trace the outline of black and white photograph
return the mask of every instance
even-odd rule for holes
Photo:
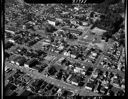
[[[126,15],[127,17],[126,8],[126,0],[98,0],[101,2],[96,2],[96,0],[81,0],[72,0],[72,2],[67,2],[68,0],[64,3],[65,0],[60,0],[61,2],[47,2],[47,0],[42,0],[43,2],[36,2],[36,0],[4,0],[3,19],[3,28],[4,26],[3,35],[3,96],[23,96],[29,97],[33,96],[46,97],[53,96],[52,99],[74,99],[73,96],[78,96],[83,97],[90,96],[87,98],[80,98],[83,99],[102,99],[103,96],[126,96],[125,80],[126,68],[127,37],[127,33],[126,28],[127,24]]]

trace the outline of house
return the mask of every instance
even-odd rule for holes
[[[17,60],[22,56],[14,56],[9,59],[11,59],[11,63],[14,64],[18,61]]]
[[[12,43],[14,43],[16,42],[12,39],[7,40]]]
[[[78,86],[78,83],[76,82],[72,82],[74,81],[70,82],[74,85]]]
[[[70,56],[70,53],[68,52],[64,52],[65,57],[66,56]]]
[[[86,22],[82,22],[82,23],[84,26],[88,26],[89,24]]]
[[[26,68],[31,67],[36,65],[40,62],[37,61],[39,60],[34,59],[27,61],[24,65],[24,67],[28,67]]]
[[[4,70],[5,68],[5,72],[6,71],[10,68],[6,66],[5,66]]]
[[[106,88],[103,86],[101,86],[100,91],[102,94],[107,94],[108,90],[108,88]]]
[[[85,88],[89,90],[91,90],[95,89],[95,88],[97,85],[96,81],[92,79],[90,79],[86,85]]]
[[[78,36],[82,35],[82,32],[80,31],[76,31],[72,30],[70,31],[73,35]]]
[[[71,77],[67,79],[71,82],[71,84],[78,86],[81,81],[81,77],[75,74],[74,74],[70,76]]]
[[[62,22],[64,20],[60,18],[55,18],[56,20]]]
[[[16,64],[19,66],[23,66],[26,61],[26,58],[24,57],[20,57],[16,60]]]
[[[58,94],[62,94],[62,89],[59,88],[57,92]]]
[[[57,61],[60,63],[66,58],[62,57]]]
[[[78,26],[77,29],[82,30],[86,29],[85,28],[84,26]]]
[[[64,11],[60,14],[69,14],[71,12],[64,12]]]
[[[83,69],[78,67],[75,67],[74,72],[79,72],[79,73],[83,71]]]
[[[91,52],[92,56],[96,57],[97,55],[97,53]]]
[[[55,22],[53,21],[48,20],[48,23],[54,26],[55,26]]]
[[[71,54],[72,59],[73,58],[76,58],[76,55]]]
[[[48,70],[48,74],[50,75],[54,75],[57,71],[56,68],[52,66],[52,68],[51,66]]]
[[[33,70],[37,70],[38,72],[42,72],[41,67],[37,66],[32,66],[31,69]]]
[[[47,45],[51,44],[48,42],[42,42],[42,46]]]
[[[63,50],[64,48],[64,46],[60,45],[58,48],[58,50]]]
[[[49,55],[44,58],[44,59],[48,61],[51,61],[55,59],[56,57],[52,55]]]
[[[71,20],[70,22],[72,22],[70,23],[76,25],[77,24],[75,20]]]

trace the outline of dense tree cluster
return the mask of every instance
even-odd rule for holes
[[[123,3],[117,3],[119,4],[111,5],[110,5],[109,9],[110,9],[115,13],[124,13],[125,12],[125,8]]]
[[[120,26],[123,21],[123,19],[120,14],[115,13],[111,12],[109,13],[104,16],[102,16],[101,20],[97,20],[95,24],[97,26],[101,28],[105,29],[109,31],[112,31],[112,33],[116,32],[116,30],[117,32]]]
[[[119,44],[121,47],[121,45],[125,46],[125,31],[124,33],[123,29],[120,29],[116,34],[112,36],[112,39],[120,43]]]
[[[101,13],[100,19],[102,20],[98,20],[94,23],[94,27],[95,26],[106,30],[109,31],[103,34],[103,38],[105,38],[107,40],[112,37],[113,33],[114,34],[119,30],[124,19],[122,17],[120,13],[124,12],[124,5],[119,1],[121,0],[106,0],[105,2],[100,4],[101,5],[95,5],[93,6],[93,10],[99,13]]]

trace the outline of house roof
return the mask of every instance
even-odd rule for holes
[[[23,57],[18,57],[20,58],[16,61],[20,64],[22,64],[27,60]]]
[[[48,23],[54,26],[55,26],[55,22],[53,21],[48,20]]]

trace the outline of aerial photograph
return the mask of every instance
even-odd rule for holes
[[[4,77],[3,90],[4,96],[59,96],[63,97],[78,96],[125,96],[125,77],[126,55],[126,31],[125,27],[126,27],[125,9],[124,0],[105,0],[101,3],[74,4],[52,3],[42,4],[44,3],[37,4],[31,3],[27,3],[23,0],[5,0],[4,9],[4,67],[4,71],[3,79]]]

